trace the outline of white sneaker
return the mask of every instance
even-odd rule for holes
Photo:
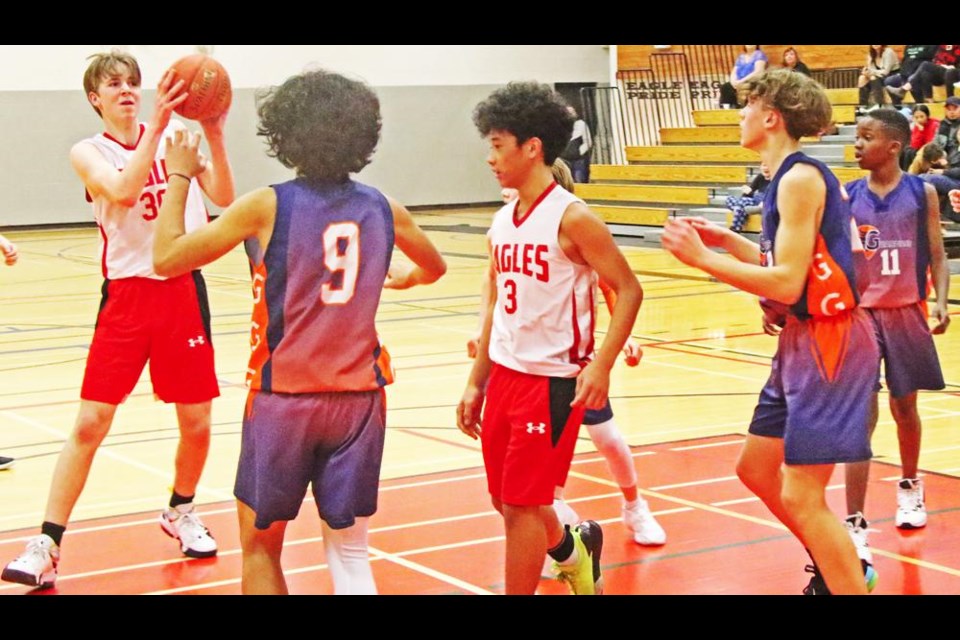
[[[861,512],[856,513],[847,517],[844,523],[851,538],[856,548],[859,559],[872,566],[872,553],[870,550],[868,542],[868,532],[867,528],[868,524]]]
[[[553,500],[553,506],[561,525],[570,525],[571,528],[577,525],[580,521],[578,514],[561,498]]]
[[[648,546],[659,546],[666,543],[666,533],[653,516],[647,503],[643,498],[638,498],[637,503],[632,509],[628,509],[625,504],[622,510],[622,517],[625,525],[632,532],[634,541],[638,544]]]
[[[60,557],[59,547],[49,536],[42,534],[29,540],[23,553],[6,565],[1,575],[2,580],[46,589],[54,586],[57,575],[57,567]]]
[[[925,527],[928,520],[924,501],[924,491],[921,479],[903,479],[898,483],[897,498],[898,508],[896,513],[895,522],[897,527],[903,529],[915,529]]]
[[[163,531],[180,542],[180,547],[183,554],[189,557],[198,558],[203,558],[215,556],[217,552],[217,543],[203,524],[193,505],[190,504],[167,510],[160,515],[160,524]]]

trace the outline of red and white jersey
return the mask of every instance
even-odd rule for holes
[[[563,252],[558,239],[560,222],[569,205],[580,200],[554,182],[537,200],[521,223],[514,222],[518,200],[507,204],[496,213],[488,234],[497,275],[497,299],[494,311],[489,353],[494,362],[519,372],[554,377],[575,377],[594,355],[595,295],[595,272],[588,266],[574,263]]]
[[[110,201],[102,195],[93,198],[87,192],[87,200],[93,204],[94,216],[100,230],[100,253],[103,277],[112,280],[131,277],[143,277],[162,280],[153,270],[153,244],[156,220],[167,185],[167,173],[164,160],[166,139],[185,126],[179,121],[171,120],[158,147],[152,168],[137,203],[132,208]],[[125,145],[107,133],[102,133],[82,141],[95,146],[107,161],[121,171],[127,166],[137,147]],[[198,182],[193,179],[188,192],[185,211],[185,229],[188,233],[208,223],[208,214]],[[140,141],[146,126],[140,123]]]

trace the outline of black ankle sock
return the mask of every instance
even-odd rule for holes
[[[41,528],[41,534],[47,535],[54,541],[57,546],[60,546],[62,537],[65,532],[66,527],[46,521],[43,521]]]
[[[560,543],[555,547],[551,549],[548,549],[548,553],[555,561],[560,562],[566,560],[572,555],[574,548],[574,542],[569,525],[564,525],[564,535]]]
[[[195,495],[187,496],[183,496],[174,491],[172,494],[169,505],[171,509],[173,509],[180,505],[192,503],[194,499]]]

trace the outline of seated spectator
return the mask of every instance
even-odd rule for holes
[[[915,175],[920,175],[929,173],[935,169],[942,171],[947,168],[947,155],[943,148],[934,141],[925,145],[917,152],[915,157],[909,166],[908,173]]]
[[[948,191],[960,188],[960,141],[958,137],[960,133],[960,97],[952,96],[947,99],[945,107],[945,116],[938,128],[935,142],[944,148],[947,158],[947,168],[934,167],[920,177],[934,186],[940,198],[941,214],[944,219],[956,220],[956,215],[949,204]]]
[[[733,213],[733,219],[730,229],[736,232],[741,232],[748,216],[747,208],[762,204],[765,192],[769,185],[771,176],[766,163],[760,163],[760,173],[756,175],[750,185],[741,186],[743,196],[727,196],[726,205]]]
[[[866,61],[866,65],[862,70],[858,80],[859,96],[859,104],[863,107],[868,107],[872,104],[877,109],[885,103],[884,81],[890,74],[899,69],[900,64],[896,52],[887,45],[869,45]]]
[[[810,70],[800,59],[798,53],[794,47],[789,47],[784,50],[782,58],[782,67],[795,71],[807,76],[811,76]]]
[[[901,158],[901,168],[905,168],[911,165],[919,150],[925,145],[933,141],[936,135],[940,121],[930,117],[929,108],[924,104],[919,104],[914,106],[911,116],[912,120],[911,129],[911,141],[909,147],[904,148]]]
[[[739,87],[749,80],[753,79],[763,73],[767,69],[768,59],[765,53],[760,49],[760,45],[743,45],[743,52],[739,55],[731,72],[730,80],[722,84],[720,88],[720,108],[741,108],[737,94]]]
[[[912,115],[913,122],[911,126],[911,141],[910,145],[913,149],[918,150],[926,144],[934,140],[940,124],[939,120],[930,117],[929,108],[924,104],[919,104],[914,107]]]
[[[932,86],[945,86],[947,97],[953,97],[955,89],[954,85],[960,78],[960,71],[956,68],[960,60],[960,45],[938,45],[938,50],[932,62],[923,62],[901,87],[897,88],[889,87],[888,91],[893,95],[903,96],[905,91],[911,91],[918,103],[932,101]]]
[[[906,45],[899,71],[891,74],[885,79],[884,83],[894,106],[901,107],[904,92],[899,90],[918,69],[923,62],[932,61],[938,50],[938,45]],[[915,90],[912,93],[916,103],[925,103],[924,97]]]

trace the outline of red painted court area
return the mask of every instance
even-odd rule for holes
[[[643,548],[632,542],[620,520],[620,494],[609,480],[604,461],[594,453],[576,457],[565,495],[580,515],[603,523],[605,538],[602,560],[607,595],[640,594],[799,594],[810,576],[802,570],[809,561],[803,549],[735,477],[734,467],[743,437],[732,435],[633,448],[643,492],[669,537],[665,547]],[[482,468],[385,481],[381,486],[380,510],[371,521],[370,543],[375,577],[381,594],[497,594],[503,591],[503,527],[489,502]],[[175,544],[161,532],[154,512],[73,523],[65,536],[57,588],[37,594],[173,594],[218,595],[240,594],[241,561],[233,503],[205,505],[200,512],[221,546],[218,558],[200,560],[182,558]],[[923,531],[901,532],[894,527],[896,467],[874,462],[868,498],[872,549],[880,578],[876,594],[960,594],[960,478],[926,473],[928,525]],[[283,563],[292,594],[333,593],[324,559],[319,522],[311,501],[305,502],[299,518],[288,526]],[[0,535],[0,555],[13,558],[34,529]],[[842,470],[838,468],[827,496],[836,513],[843,513]],[[566,593],[565,585],[543,579],[540,594]],[[24,586],[3,584],[0,595],[30,593]]]

